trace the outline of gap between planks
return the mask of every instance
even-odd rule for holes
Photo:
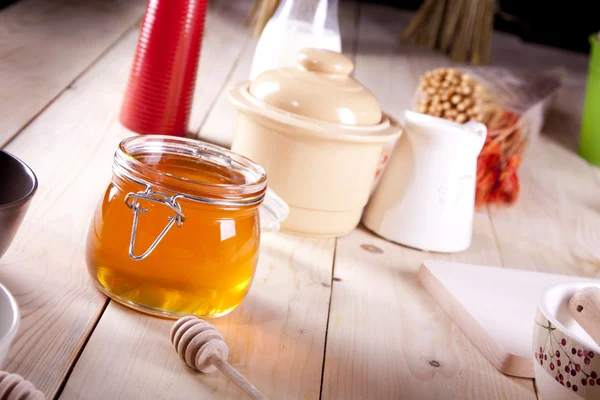
[[[65,87],[58,92],[55,96],[51,98],[47,104],[42,107],[39,111],[32,115],[30,119],[26,120],[21,128],[16,131],[13,136],[9,136],[2,144],[0,141],[0,148],[6,147],[24,130],[39,116],[43,113],[64,93],[68,90],[74,89],[73,85],[77,81],[90,70],[93,66],[116,46],[123,38],[129,34],[131,30],[135,30],[135,22],[129,28],[124,31],[120,36],[103,51],[87,66],[70,81],[69,81]]]
[[[358,42],[360,23],[361,3],[357,0],[350,0],[341,4],[340,13],[340,33],[342,37],[342,51],[348,55],[356,67],[357,60]],[[320,400],[323,398],[323,387],[325,380],[325,373],[327,354],[327,345],[329,334],[329,330],[331,314],[331,310],[335,280],[335,269],[338,246],[339,238],[335,238],[334,249],[330,288],[330,294],[328,306],[324,345],[319,396]],[[344,48],[350,46],[350,51],[344,51]]]
[[[328,333],[322,398],[397,398],[402,393],[402,398],[421,398],[449,393],[459,396],[468,396],[488,389],[509,393],[514,397],[534,398],[532,380],[516,380],[503,375],[492,367],[455,325],[438,307],[413,276],[421,261],[426,258],[446,258],[482,263],[501,264],[499,246],[491,228],[490,216],[486,209],[475,214],[475,235],[471,250],[465,254],[446,256],[429,254],[402,247],[377,237],[362,228],[337,241],[335,271],[342,281],[334,283]],[[403,23],[411,14],[379,6],[361,6],[356,74],[357,79],[374,92],[385,111],[395,114],[408,107],[419,75],[427,69],[450,64],[444,55],[397,43],[397,33]],[[445,339],[452,352],[469,354],[466,361],[458,361],[435,344],[442,340],[438,334],[423,334],[431,326],[439,326],[448,335],[454,337]],[[350,250],[359,247],[363,243],[375,243],[390,255],[368,256],[360,250]],[[421,363],[428,355],[442,362],[436,379],[436,368]],[[424,373],[430,380],[425,388],[419,389],[415,382],[425,379]],[[397,360],[390,359],[389,349],[396,353]],[[385,320],[389,320],[387,329],[380,325]],[[398,337],[406,337],[407,341],[399,342]],[[476,364],[476,369],[469,368],[469,364]],[[368,341],[367,336],[379,338]],[[422,347],[431,344],[429,349]],[[420,354],[415,348],[421,348]]]
[[[319,395],[328,304],[334,244],[334,239],[318,239],[278,234],[264,236],[258,267],[252,288],[244,302],[231,314],[214,320],[214,324],[223,336],[230,349],[230,363],[270,398],[318,399]],[[82,393],[90,393],[86,398],[95,399],[174,398],[185,399],[212,398],[216,395],[231,398],[245,398],[238,388],[220,374],[199,375],[190,370],[179,358],[169,342],[169,331],[172,321],[149,317],[111,302],[85,349],[60,399],[80,398]]]
[[[74,1],[51,4],[42,0],[24,0],[0,11],[0,35],[4,39],[3,46],[0,50],[0,79],[5,93],[4,100],[0,101],[3,117],[2,131],[0,131],[0,147],[13,138],[57,98],[71,82],[98,59],[135,21],[143,11],[145,2],[141,0],[125,1],[117,0],[101,1]],[[73,30],[79,34],[73,35]]]
[[[321,373],[321,377],[319,393],[319,399],[322,399],[324,378],[325,370],[325,362],[327,350],[327,342],[329,327],[331,312],[331,306],[335,274],[335,265],[336,261],[337,245],[338,240],[339,239],[335,238],[334,243],[334,247],[332,263],[331,275],[328,306],[326,323],[325,330],[325,336],[324,340],[323,353]]]
[[[548,270],[559,273],[579,273],[586,276],[597,274],[600,255],[592,246],[600,240],[593,232],[593,226],[598,226],[598,214],[593,212],[599,194],[597,186],[590,182],[590,168],[580,159],[551,141],[543,135],[526,156],[526,162],[521,171],[524,196],[513,208],[485,209],[476,214],[474,243],[468,252],[447,258],[486,264],[490,263],[504,266]],[[414,90],[402,74],[403,59],[388,63],[386,56],[377,58],[371,52],[381,52],[381,43],[378,38],[390,36],[383,33],[386,23],[371,23],[377,33],[365,40],[371,46],[362,56],[359,48],[359,81],[372,81],[375,94],[391,110],[404,108],[408,105],[407,98],[402,94]],[[347,396],[352,396],[363,390],[370,395],[381,398],[384,391],[360,385],[361,375],[356,372],[361,367],[350,365],[349,376],[340,377],[340,362],[334,361],[332,368],[338,363],[338,367],[331,372],[329,367],[330,355],[336,353],[327,351],[326,379],[337,385],[342,380],[353,389]],[[415,77],[426,70],[449,62],[433,55],[428,57],[427,50],[401,47],[403,52],[413,56],[406,67]],[[346,273],[359,274],[358,268],[342,259],[348,256],[340,252],[340,246],[345,247],[344,253],[349,251],[349,242],[355,246],[368,239],[382,244],[382,239],[360,231],[347,238],[339,239],[335,267],[338,272],[341,262]],[[335,284],[332,300],[332,312],[342,310],[344,305],[354,299],[345,286],[355,284],[354,290],[367,290],[366,284],[358,279]],[[516,396],[533,395],[531,380],[522,380],[505,377],[496,370],[490,383],[503,385]],[[394,245],[389,248],[396,258],[408,257],[410,263],[417,268],[423,258],[446,258],[439,255],[415,254],[413,250]],[[553,263],[551,259],[535,252],[544,250],[543,241],[549,241],[553,247],[559,249],[560,258]],[[403,386],[403,395],[410,397],[425,396],[425,392],[412,390],[408,384]],[[533,66],[536,59],[553,59],[544,49],[540,49],[537,57],[530,61]],[[394,298],[392,293],[406,291],[411,285],[403,284],[389,292],[390,299]],[[525,241],[522,245],[518,234],[520,230],[538,242]],[[340,341],[339,337],[330,338],[333,332],[330,326],[327,343],[329,347]],[[481,354],[470,356],[488,370],[489,365],[481,361]],[[425,323],[440,322],[449,319],[444,314]],[[377,86],[379,77],[388,77],[388,85]],[[354,352],[351,358],[365,359],[365,352]],[[337,393],[329,390],[326,384],[324,397],[333,397]],[[496,255],[487,262],[485,253],[493,249]],[[526,50],[509,46],[505,47],[512,53]],[[397,14],[388,17],[396,25],[400,19]],[[418,363],[408,360],[411,371],[418,367]],[[435,390],[435,386],[443,383],[439,381],[422,390]],[[547,175],[546,171],[554,172],[553,164],[562,166],[553,174]],[[377,265],[373,259],[372,264],[363,264],[364,268],[373,268]],[[528,230],[528,225],[538,225],[540,229],[532,231]],[[466,340],[463,345],[467,350],[474,347]],[[336,304],[345,291],[347,300]],[[359,253],[354,255],[353,262],[359,262],[361,258]],[[359,306],[371,305],[357,298]],[[569,235],[581,240],[582,244],[569,239]],[[557,232],[566,227],[570,228],[562,235]],[[571,224],[568,217],[573,217],[577,224]],[[479,256],[475,253],[478,247],[483,251]],[[395,14],[393,10],[388,9],[383,13]],[[397,330],[400,336],[405,329],[401,327]],[[397,348],[401,349],[408,345],[400,343]],[[375,370],[362,367],[365,373]],[[406,314],[414,317],[416,310]],[[577,187],[586,189],[578,194]],[[375,10],[377,6],[367,6],[370,10]],[[391,268],[397,264],[385,262]],[[367,65],[367,69],[360,68],[363,63]],[[530,385],[518,388],[528,381]],[[455,335],[464,337],[459,330]],[[404,372],[406,379],[411,375]],[[355,330],[360,327],[345,328]],[[336,317],[332,316],[335,326]],[[406,301],[415,301],[409,297]],[[401,310],[395,310],[398,316]],[[561,215],[563,210],[567,217]],[[503,229],[498,229],[499,223]]]
[[[190,132],[190,137],[202,140],[201,136],[200,138],[202,128],[204,127],[206,123],[219,101],[219,99],[226,91],[230,82],[235,76],[235,72],[239,65],[241,59],[248,48],[252,47],[250,39],[246,39],[238,57],[236,59],[228,73],[226,79],[221,86],[217,94],[212,101],[209,106],[206,113],[202,119],[199,126],[197,128]],[[213,141],[208,143],[216,144],[220,144]]]
[[[61,124],[55,125],[56,111],[68,103],[74,92],[66,90],[79,79],[123,37],[143,12],[145,2],[141,0],[127,1],[89,2],[73,1],[50,4],[36,0],[25,0],[0,12],[1,29],[7,42],[0,52],[0,79],[4,84],[6,107],[0,107],[4,124],[0,133],[0,146],[24,160],[35,170],[39,180],[38,193],[35,197],[10,249],[0,262],[0,273],[3,282],[16,297],[22,313],[20,330],[6,359],[6,369],[22,375],[50,398],[54,397],[88,333],[107,300],[88,290],[89,285],[78,280],[83,271],[72,267],[78,256],[69,247],[78,242],[83,224],[87,226],[89,215],[85,215],[79,226],[71,223],[81,218],[81,207],[75,207],[68,218],[56,198],[69,182],[76,185],[78,181],[74,176],[78,164],[64,170],[55,168],[77,158],[85,132],[74,132],[71,128],[79,122],[81,115],[63,119]],[[49,186],[48,176],[53,170],[58,180]],[[62,140],[72,142],[69,148],[59,145]],[[78,106],[71,104],[71,112],[76,113]],[[81,206],[75,193],[71,198]],[[61,136],[56,134],[58,129],[64,132]],[[9,96],[12,88],[17,92]]]
[[[110,335],[116,329],[111,329],[112,323],[122,321],[130,321],[135,320],[138,325],[143,323],[146,326],[139,329],[152,329],[142,335],[138,340],[151,342],[155,339],[155,330],[161,330],[165,329],[165,321],[156,321],[129,311],[111,301],[108,306],[97,327],[90,339],[89,345],[85,347],[79,362],[75,365],[74,372],[70,379],[67,382],[65,389],[62,393],[62,398],[76,397],[82,387],[97,387],[100,391],[95,391],[98,396],[102,396],[101,391],[105,391],[105,395],[123,396],[127,397],[133,394],[122,387],[122,384],[128,385],[122,381],[124,374],[118,374],[120,379],[112,380],[115,384],[117,392],[111,392],[112,389],[108,390],[102,383],[102,381],[96,379],[103,379],[99,376],[95,376],[91,378],[85,372],[91,370],[87,367],[92,363],[94,369],[100,372],[96,375],[110,374],[110,371],[104,371],[104,368],[97,368],[99,362],[104,361],[95,361],[96,357],[90,358],[89,354],[94,354],[94,350],[100,342],[105,343],[110,343],[110,341],[103,341],[102,337],[106,338],[106,335]],[[196,385],[200,383],[190,379],[190,375],[184,366],[182,371],[182,367],[177,359],[171,364],[172,352],[171,346],[156,345],[160,347],[160,353],[165,352],[164,356],[167,357],[164,374],[172,376],[176,380],[182,385],[183,391],[187,386],[189,391],[192,385]],[[252,309],[253,297],[261,297],[260,283],[255,283],[248,299],[244,303],[237,312],[229,317],[225,317],[218,320],[218,324],[227,328],[230,323],[234,323],[230,329],[223,328],[223,333],[228,332],[230,337],[235,334],[234,326],[246,319],[247,315],[254,315],[248,312],[248,308]],[[263,382],[259,387],[268,393],[280,393],[280,395],[286,393],[285,386],[281,386],[282,379],[281,373],[295,374],[295,372],[289,372],[285,366],[288,362],[293,362],[284,357],[282,360],[275,364],[278,370],[281,370],[279,363],[282,363],[283,369],[276,380],[277,375],[270,374],[265,377],[263,373],[255,367],[257,376],[258,383]],[[290,382],[291,386],[287,388],[292,393],[298,392],[298,397],[313,397],[313,392],[315,398],[318,397],[319,387],[321,380],[321,368],[317,369],[310,367],[305,372],[307,378],[302,378],[303,380],[314,375],[314,381],[311,377],[308,382],[312,382],[312,385],[306,385],[308,389],[300,391],[297,387],[297,383]],[[214,390],[215,385],[229,395],[238,396],[236,389],[223,382],[222,377],[215,376],[206,379],[206,389]],[[322,352],[324,345],[319,340],[313,339],[318,345],[321,350],[317,353],[298,354],[295,358],[299,358],[299,361],[293,361],[295,366],[303,358],[310,355],[310,365],[314,366],[317,361],[321,367],[323,360]],[[324,251],[328,252],[330,247],[332,255],[334,250],[333,243],[329,241],[301,239],[284,239],[286,236],[281,236],[277,241],[286,240],[291,240],[291,243],[312,243],[319,244],[319,247],[325,246]],[[308,337],[313,337],[317,338],[325,333],[326,325],[325,321],[327,314],[319,314],[324,318],[322,322],[322,331],[319,325],[312,329],[303,329],[301,335],[311,335]],[[324,268],[327,263],[327,280],[331,281],[331,275],[330,270],[334,264],[324,252],[322,257],[316,257],[313,262],[318,265],[323,265],[319,268]],[[292,326],[286,329],[284,336],[279,336],[279,339],[286,343],[291,339],[285,339],[298,334],[295,332],[288,332],[291,327],[299,322],[293,322],[302,316],[295,313],[288,317]],[[245,353],[244,348],[244,344],[240,342],[242,352],[237,351],[234,353],[236,346],[236,339],[240,335],[235,335],[229,342],[232,353],[241,355],[243,359]],[[136,364],[135,368],[139,367],[143,368],[144,362],[144,354],[137,354],[136,356],[141,364]],[[247,339],[253,341],[251,332],[248,332],[239,337],[238,341]],[[169,381],[165,381],[166,386],[161,386],[160,391],[169,390]],[[320,292],[322,293],[319,297],[323,296],[324,287],[317,283]],[[256,363],[255,357],[251,357],[246,362]],[[327,298],[330,298],[331,286],[326,291]],[[122,351],[118,350],[113,361],[119,358],[118,354],[122,354]],[[207,89],[202,87],[202,79],[198,82],[200,90]],[[290,252],[289,257],[296,258],[295,252]],[[111,347],[117,349],[117,345],[115,342]],[[310,247],[304,247],[304,251],[310,250]],[[161,381],[152,383],[162,385]],[[208,104],[205,97],[204,105]],[[289,307],[295,307],[292,302]],[[119,364],[125,364],[123,359]],[[204,50],[210,46],[203,46]],[[206,58],[201,57],[201,64],[202,66],[202,60]],[[269,253],[263,256],[270,257]],[[162,343],[164,338],[158,340]],[[250,352],[252,346],[246,351]],[[297,250],[299,255],[301,250]],[[323,311],[321,307],[317,307],[322,310],[318,312]],[[293,283],[290,280],[288,284]],[[306,368],[300,368],[301,371]],[[85,382],[84,386],[80,385]],[[318,254],[323,252],[320,250]],[[137,345],[133,347],[139,348]],[[247,309],[244,312],[243,308]],[[187,394],[182,395],[187,397]],[[187,381],[188,383],[182,383]]]
[[[75,383],[75,381],[81,381],[81,374],[79,374],[79,377],[76,377],[74,382],[69,381],[68,385],[74,386],[76,388],[70,388],[71,392],[66,391],[67,397],[73,394],[74,389],[76,394],[77,388],[81,386]],[[318,376],[318,382],[319,386],[322,382],[322,369],[324,365],[324,357],[322,354],[319,356],[319,360],[321,367],[319,370],[320,374]],[[111,313],[111,315],[121,308],[120,306],[111,303],[106,311]],[[331,297],[331,283],[333,280],[333,272],[331,272],[328,277],[329,281],[329,287],[327,291],[327,296],[329,300]],[[322,260],[328,262],[329,268],[333,268],[333,261],[329,262],[326,257],[326,259]],[[88,369],[83,366],[78,365],[77,368],[80,372],[81,370]],[[253,288],[250,295],[254,292],[260,291],[259,287]],[[327,304],[326,318],[329,314],[329,309],[330,301]],[[323,328],[323,332],[326,332],[327,325],[324,320]],[[92,336],[92,347],[96,339],[96,334]],[[85,363],[89,363],[89,356],[82,361]],[[103,317],[101,322],[100,328],[103,328],[103,322],[105,318]],[[318,397],[320,393],[320,385],[319,387],[316,392]],[[334,243],[331,249],[333,253],[335,250]],[[321,348],[323,352],[325,348],[324,342]],[[98,335],[102,336],[104,334],[102,332],[98,332]],[[303,241],[306,239],[293,239],[296,241],[298,240]],[[230,318],[226,317],[228,318],[223,318],[223,322]],[[110,319],[114,319],[113,315]],[[260,390],[264,390],[262,386]],[[303,397],[306,397],[306,393],[305,393]],[[245,303],[249,301],[246,299]],[[87,347],[84,352],[88,350]],[[221,322],[221,319],[218,321]],[[120,393],[123,395],[123,392]],[[91,350],[93,347],[89,349]],[[241,306],[244,307],[244,305]],[[236,313],[239,314],[239,312]]]
[[[124,86],[129,73],[131,60],[137,41],[137,31],[126,31],[112,46],[74,81],[70,79],[64,86],[77,84],[74,91],[61,89],[61,95],[56,97],[12,139],[6,149],[29,162],[40,178],[40,195],[44,194],[44,202],[34,199],[27,218],[8,253],[2,260],[4,281],[17,297],[23,313],[21,334],[14,343],[8,359],[8,367],[29,379],[51,399],[64,384],[64,375],[75,367],[74,359],[80,356],[83,346],[93,335],[89,329],[99,322],[108,300],[93,289],[87,290],[91,285],[87,274],[80,264],[74,269],[77,274],[70,279],[77,281],[79,286],[68,285],[61,298],[69,299],[78,296],[70,305],[56,305],[53,312],[45,312],[47,316],[60,315],[63,321],[46,330],[46,318],[40,318],[37,310],[58,302],[56,296],[49,298],[38,289],[32,301],[29,287],[49,279],[39,270],[49,264],[55,264],[46,271],[52,278],[74,255],[63,251],[66,261],[55,261],[56,251],[49,251],[45,261],[39,260],[37,279],[24,281],[21,275],[27,272],[26,268],[16,268],[24,258],[35,258],[35,254],[23,252],[28,241],[22,238],[51,239],[42,232],[38,232],[32,226],[45,203],[52,204],[53,196],[68,184],[80,184],[79,180],[72,177],[77,169],[69,168],[72,172],[67,176],[61,172],[53,176],[65,178],[60,181],[53,180],[51,171],[78,160],[81,144],[88,140],[103,145],[97,148],[97,156],[85,161],[85,165],[95,162],[107,167],[90,169],[86,174],[100,175],[110,170],[110,160],[117,143],[131,133],[119,127],[116,121],[116,114]],[[68,237],[73,230],[81,231],[77,244],[83,238],[91,214],[100,195],[96,190],[82,190],[79,194],[80,223],[56,230]],[[217,62],[209,64],[208,82],[219,82],[224,57],[219,57]],[[218,45],[222,35],[212,30],[205,37],[208,50]],[[70,149],[72,157],[59,153],[65,148],[59,144],[64,140],[74,141]],[[215,92],[210,84],[198,88],[205,100]],[[37,157],[40,146],[53,150],[53,156]],[[45,221],[59,217],[61,211],[55,210],[50,213],[43,213]],[[96,299],[83,301],[79,293],[81,281],[85,287],[84,296]],[[72,275],[60,271],[60,284]],[[55,345],[43,345],[51,333]],[[94,105],[82,112],[81,105],[91,101]],[[210,3],[226,8],[228,4],[223,1]],[[228,20],[216,20],[212,25],[221,26]],[[236,49],[233,45],[225,55],[231,55]],[[131,22],[130,27],[143,11],[143,7]],[[78,317],[74,323],[69,320],[75,313]],[[40,251],[50,244],[40,243]],[[111,114],[110,123],[102,119]],[[71,245],[76,250],[80,248],[74,241]],[[208,15],[207,26],[211,26],[211,16]],[[54,235],[55,240],[63,239],[61,235]],[[106,127],[109,131],[96,134]],[[100,182],[104,179],[90,179],[94,182]],[[62,133],[56,141],[59,128]],[[193,111],[201,110],[202,104]],[[133,7],[136,2],[127,2]],[[98,158],[105,156],[101,163]],[[52,137],[54,142],[47,143]]]
[[[5,141],[0,148],[9,146],[11,142],[17,138],[19,134],[27,128],[34,120],[51,106],[64,92],[73,88],[73,84],[86,74],[89,70],[93,68],[95,64],[114,48],[119,42],[133,31],[137,30],[135,27],[136,23],[134,23],[126,30],[111,44],[101,53],[86,67],[70,81],[65,88],[61,90],[40,110],[36,113],[25,123],[23,127]],[[111,300],[106,298],[100,311],[98,312],[94,322],[88,333],[83,338],[83,343],[79,348],[75,357],[69,368],[62,379],[54,397],[55,399],[59,398],[77,362],[100,320],[108,305]]]
[[[102,316],[108,307],[109,303],[113,300],[107,298],[102,308],[98,314],[98,316],[95,322],[91,328],[88,334],[84,339],[83,343],[80,347],[71,365],[65,375],[53,399],[59,399],[74,369],[90,339],[95,330],[99,323]]]
[[[211,110],[218,96],[214,96],[212,100],[206,101],[205,91],[206,87],[202,86],[204,82],[200,82],[201,76],[199,72],[197,79],[190,121],[191,127],[200,123],[199,129],[203,124]],[[219,24],[212,20],[216,18],[214,9],[219,10],[224,4],[227,9],[227,3],[223,1],[219,2],[215,0],[209,7],[206,24],[206,31],[209,33],[204,36],[199,68],[204,73],[203,60],[205,65],[208,58],[211,62],[216,58],[210,53],[215,50],[211,34],[214,33],[210,24]],[[105,303],[88,335],[84,338],[84,342],[61,384],[55,398],[60,397],[81,355],[108,307],[113,300],[107,298]],[[118,39],[91,64],[74,79],[53,100],[57,98],[84,74],[93,67],[95,63],[111,50],[131,32],[125,31]],[[238,53],[226,76],[225,80],[217,92],[220,92],[231,75],[238,62],[240,56],[249,42],[247,34]],[[204,103],[208,104],[205,108],[205,114],[202,116],[202,106],[198,107],[195,102],[201,96]],[[218,57],[220,62],[223,58],[227,62],[227,57]],[[42,113],[51,103],[49,103],[38,115]],[[133,34],[140,35],[135,28]],[[232,46],[234,53],[237,46]],[[218,68],[222,71],[228,69]],[[217,84],[218,86],[218,79],[216,79]]]

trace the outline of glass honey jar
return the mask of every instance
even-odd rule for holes
[[[143,312],[173,318],[189,315],[207,318],[225,315],[239,305],[248,292],[257,266],[261,231],[277,230],[289,211],[287,205],[267,188],[266,174],[262,168],[247,158],[220,147],[189,139],[155,135],[131,137],[122,141],[115,153],[112,179],[97,207],[88,233],[87,246],[87,263],[89,272],[96,286],[115,301]]]

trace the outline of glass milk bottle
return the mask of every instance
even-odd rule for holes
[[[268,22],[259,39],[254,56],[250,77],[251,80],[266,70],[288,67],[294,68],[297,64],[296,57],[298,50],[309,47],[318,48],[341,52],[341,40],[339,32],[338,15],[338,0],[281,0],[280,4],[272,18]]]

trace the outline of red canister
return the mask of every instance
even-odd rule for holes
[[[149,0],[120,114],[120,121],[127,128],[141,134],[164,134],[176,136],[185,136],[192,103],[206,12],[207,0]]]

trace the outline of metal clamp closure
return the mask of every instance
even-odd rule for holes
[[[129,256],[135,260],[142,260],[148,257],[168,232],[176,223],[179,228],[186,219],[177,200],[182,195],[178,194],[172,196],[159,192],[152,191],[152,187],[148,186],[146,190],[135,193],[128,193],[125,198],[125,203],[132,211],[134,217],[132,227],[129,249]],[[139,200],[145,200],[164,205],[171,209],[176,214],[168,217],[169,221],[165,227],[146,251],[137,257],[134,253],[134,250],[139,216],[140,212],[148,214],[149,210],[142,207]]]
[[[178,201],[180,199],[201,204],[214,205],[225,207],[253,206],[262,202],[264,198],[264,193],[246,200],[239,201],[237,200],[205,198],[182,193],[177,193],[170,195],[154,190],[150,183],[133,175],[127,171],[119,170],[115,170],[115,175],[122,179],[132,182],[145,188],[143,191],[134,192],[130,192],[126,195],[124,200],[127,206],[133,212],[133,219],[129,249],[129,256],[134,260],[142,260],[148,257],[174,225],[180,228],[185,220],[185,216]],[[174,212],[174,215],[168,217],[169,222],[167,224],[158,236],[145,252],[140,255],[135,255],[134,252],[138,222],[140,213],[148,214],[149,210],[142,207],[140,200],[145,200],[164,205]]]

